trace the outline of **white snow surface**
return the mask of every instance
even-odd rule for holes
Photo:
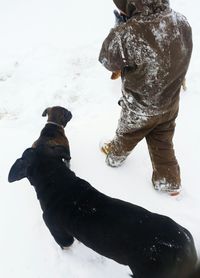
[[[171,0],[172,7],[185,15],[188,19],[193,29],[194,50],[187,78],[187,91],[181,93],[180,111],[174,141],[177,157],[181,167],[183,191],[179,197],[172,197],[154,191],[151,184],[152,169],[145,141],[141,142],[130,155],[123,166],[116,169],[110,168],[106,165],[104,156],[99,150],[99,143],[103,138],[108,139],[114,136],[120,112],[117,102],[121,95],[120,80],[110,81],[110,73],[97,61],[102,42],[114,24],[113,5],[112,1],[102,0],[69,1],[59,0],[0,0],[0,129],[1,133],[0,178],[0,277],[5,278],[108,278],[113,277],[118,278],[129,277],[130,272],[129,268],[99,255],[77,241],[69,250],[61,251],[42,220],[42,213],[33,188],[26,179],[10,184],[7,180],[9,169],[14,162],[37,138],[46,121],[41,115],[44,109],[49,106],[60,105],[71,110],[73,117],[65,129],[70,143],[72,159],[71,167],[77,175],[87,180],[97,189],[107,194],[133,203],[155,212],[167,215],[190,230],[194,238],[197,250],[200,250],[200,185],[199,181],[200,165],[199,161],[200,153],[199,102],[200,104],[199,86],[200,36],[199,1]]]

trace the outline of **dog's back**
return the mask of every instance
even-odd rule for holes
[[[40,137],[33,143],[32,147],[36,148],[37,147],[41,145],[47,144],[48,145],[51,147],[55,145],[61,145],[69,149],[69,143],[67,138],[65,135],[64,129],[61,128],[61,127],[54,125],[50,123],[47,123],[40,133]]]

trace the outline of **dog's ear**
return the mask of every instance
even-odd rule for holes
[[[8,176],[8,180],[10,183],[16,181],[20,180],[26,177],[27,175],[27,167],[28,169],[26,161],[21,158],[19,160],[18,158],[11,168]]]
[[[16,161],[11,168],[9,172],[8,179],[9,182],[12,182],[20,180],[26,177],[27,177],[27,171],[29,166],[30,166],[35,149],[31,148],[29,148],[23,153],[22,157],[16,160]]]
[[[49,108],[47,108],[43,111],[42,116],[44,117],[48,115],[51,108],[47,107]]]

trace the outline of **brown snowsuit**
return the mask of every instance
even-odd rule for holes
[[[121,70],[122,88],[122,97],[119,102],[122,108],[121,115],[115,137],[109,144],[109,153],[107,157],[107,163],[112,166],[119,166],[125,159],[138,142],[146,138],[153,167],[153,183],[156,189],[167,191],[175,190],[180,188],[180,173],[179,166],[174,153],[172,139],[174,134],[175,122],[178,113],[179,103],[179,93],[187,71],[192,51],[192,38],[191,29],[189,24],[184,16],[170,9],[168,0],[113,0],[117,7],[128,16],[127,21],[113,28],[103,43],[100,53],[99,60],[108,70],[113,72]]]

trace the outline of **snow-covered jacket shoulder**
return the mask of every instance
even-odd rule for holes
[[[158,14],[153,14],[149,16],[136,16],[131,18],[125,23],[121,24],[111,30],[108,36],[104,41],[99,56],[99,61],[110,71],[122,70],[122,91],[124,99],[129,108],[139,114],[152,115],[156,115],[164,113],[170,110],[174,106],[178,104],[180,88],[188,68],[192,51],[192,35],[191,28],[186,18],[182,15],[171,10]]]
[[[127,33],[126,28],[126,24],[124,23],[112,29],[107,37],[104,41],[101,50],[99,57],[99,60],[108,70],[113,72],[119,70],[123,69],[127,64],[127,57],[125,57],[124,46],[124,35]]]

